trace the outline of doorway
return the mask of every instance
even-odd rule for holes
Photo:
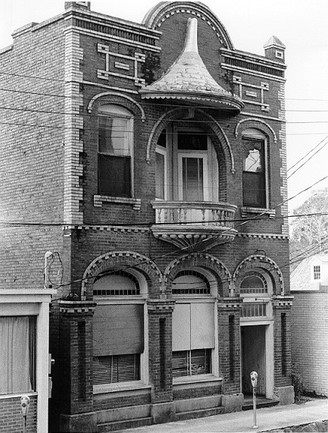
[[[250,373],[255,370],[258,374],[257,395],[267,396],[266,387],[266,331],[266,325],[258,325],[256,326],[241,326],[241,347],[242,351],[241,355],[242,367],[242,391],[244,395],[250,395],[253,391],[250,379]]]

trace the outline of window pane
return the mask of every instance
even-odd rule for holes
[[[164,187],[165,179],[165,156],[159,153],[156,153],[156,198],[160,199],[164,199],[165,197],[165,185]]]
[[[190,201],[201,201],[204,199],[203,188],[203,159],[199,158],[182,158],[183,182],[183,200]]]
[[[264,173],[259,173],[243,172],[243,204],[246,206],[266,208],[266,197],[265,184]]]
[[[172,376],[175,377],[191,376],[203,374],[207,374],[211,373],[211,349],[199,349],[197,350],[183,351],[179,351],[173,352],[172,357]]]
[[[265,208],[266,206],[266,195],[265,176],[264,153],[264,144],[263,140],[259,140],[243,139],[243,146],[244,157],[243,168],[243,202],[244,206],[258,207]]]
[[[1,343],[0,358],[0,394],[8,394],[22,392],[30,392],[35,390],[35,372],[36,336],[35,319],[25,316],[19,316],[15,317],[0,317],[0,339]]]
[[[105,356],[93,357],[93,384],[97,385],[114,383],[131,381],[140,380],[140,354],[132,354],[128,355],[121,355]]]
[[[194,131],[189,132],[191,133],[185,133],[179,132],[178,137],[178,149],[181,150],[207,150],[207,135],[199,131],[200,132]]]
[[[122,118],[100,117],[99,120],[99,152],[114,155],[125,156],[129,156],[129,138],[132,133],[129,129],[129,119]]]
[[[192,350],[191,353],[191,375],[195,375],[211,373],[211,350],[207,349],[201,349],[197,350]]]
[[[244,171],[252,172],[256,173],[257,172],[262,172],[263,170],[262,159],[261,155],[260,150],[256,149],[250,149],[248,152],[248,156],[245,158],[244,163]]]
[[[104,155],[99,154],[99,163],[98,167],[99,173],[99,194],[104,195],[120,197],[131,197],[131,157],[120,157]]]
[[[321,276],[321,273],[320,266],[316,265],[317,266],[313,266],[313,276],[314,280],[320,280]]]
[[[173,352],[172,357],[172,376],[175,377],[185,376],[189,375],[189,351],[176,351],[178,352]]]

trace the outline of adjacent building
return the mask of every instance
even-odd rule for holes
[[[0,316],[17,315],[4,309],[6,291],[12,291],[23,305],[28,294],[54,293],[50,313],[50,351],[55,361],[51,372],[53,383],[50,405],[50,430],[67,432],[100,431],[156,423],[242,409],[244,397],[251,393],[250,371],[259,372],[257,394],[284,404],[294,402],[291,381],[291,354],[288,226],[286,222],[286,138],[284,105],[285,47],[277,37],[271,37],[264,47],[264,56],[236,50],[225,27],[206,4],[182,1],[157,3],[139,24],[92,11],[89,2],[65,2],[65,12],[40,24],[32,23],[14,32],[12,45],[1,51],[1,222],[2,226]],[[30,414],[30,423],[43,413],[45,401],[37,385],[22,389],[0,391],[0,415],[9,401],[16,406],[22,391],[34,395],[36,412]],[[30,317],[40,314],[21,310],[19,315]],[[42,331],[43,322],[37,319],[36,334]],[[36,345],[37,356],[43,357],[42,346]],[[36,378],[42,373],[36,365]]]
[[[294,298],[291,318],[292,322],[292,360],[295,365],[295,372],[300,375],[306,392],[321,395],[328,396],[328,383],[327,372],[328,362],[327,319],[328,297],[328,254],[316,254],[301,261],[291,274],[291,292]]]

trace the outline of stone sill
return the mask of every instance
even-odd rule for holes
[[[185,389],[197,387],[212,386],[223,383],[223,379],[221,377],[217,377],[210,374],[206,374],[202,375],[188,376],[181,378],[173,379],[173,385],[174,389]]]
[[[266,215],[270,216],[268,217],[270,218],[274,218],[276,214],[276,213],[275,209],[262,208],[248,207],[241,207],[241,215],[244,219],[244,217],[248,217],[249,214]]]
[[[120,197],[115,197],[100,195],[94,195],[94,206],[97,207],[102,207],[103,203],[108,203],[123,204],[132,205],[134,210],[140,210],[141,206],[141,199],[130,198]]]
[[[115,393],[115,397],[117,393],[124,393],[129,392],[129,395],[134,392],[139,394],[141,392],[149,392],[152,386],[146,384],[141,381],[134,381],[130,382],[123,382],[114,384],[102,385],[93,385],[93,395],[98,396],[107,394],[111,394]]]

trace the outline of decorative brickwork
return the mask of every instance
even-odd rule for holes
[[[94,277],[97,277],[101,273],[108,271],[113,271],[121,269],[126,269],[133,268],[141,270],[145,275],[150,285],[149,290],[150,296],[158,292],[161,279],[161,273],[156,264],[146,257],[134,252],[126,251],[114,251],[116,252],[107,253],[95,259],[87,268],[83,276],[81,290],[81,297],[84,299],[92,299],[93,295],[92,293],[93,287]]]
[[[224,264],[218,259],[214,256],[207,254],[195,253],[180,257],[180,258],[175,260],[168,265],[164,273],[164,282],[169,293],[171,292],[171,284],[178,272],[182,270],[192,270],[196,266],[211,270],[215,273],[220,282],[218,290],[220,296],[228,296],[229,286],[231,279],[230,273]]]
[[[278,266],[273,260],[266,256],[257,255],[253,255],[243,260],[237,267],[233,275],[233,280],[235,283],[236,288],[240,287],[241,280],[245,272],[255,267],[259,267],[267,270],[274,280],[275,281],[274,288],[274,293],[278,295],[280,294],[284,295],[284,280],[281,271]]]

